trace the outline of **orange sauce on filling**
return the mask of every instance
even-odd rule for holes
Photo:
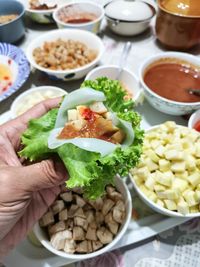
[[[160,96],[174,101],[181,102],[200,102],[200,96],[188,93],[187,89],[200,89],[200,71],[188,65],[176,63],[168,63],[166,62],[149,67],[144,75],[144,81],[147,86],[154,92]]]

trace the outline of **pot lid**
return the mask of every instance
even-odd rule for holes
[[[105,13],[108,17],[119,20],[132,21],[138,21],[145,20],[151,18],[154,14],[153,10],[150,5],[150,4],[140,1],[121,0],[117,0],[111,2],[106,5],[105,9]]]

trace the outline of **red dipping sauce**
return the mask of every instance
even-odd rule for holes
[[[160,96],[174,101],[181,102],[200,102],[200,96],[194,95],[188,93],[187,89],[191,88],[194,89],[200,89],[200,68],[193,66],[189,63],[184,61],[179,61],[176,59],[166,59],[166,58],[159,61],[155,62],[150,66],[149,66],[144,75],[144,81],[147,86],[154,92]]]

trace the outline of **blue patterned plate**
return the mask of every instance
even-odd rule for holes
[[[13,45],[5,43],[0,43],[0,78],[1,76],[0,83],[0,102],[7,98],[18,90],[28,78],[30,73],[30,66],[28,61],[23,51],[19,48]],[[9,76],[7,75],[7,71],[12,75]],[[2,77],[4,72],[5,72],[5,75],[2,80]]]

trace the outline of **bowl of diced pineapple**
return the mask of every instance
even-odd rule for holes
[[[144,140],[143,151],[140,162],[137,167],[130,171],[130,177],[133,183],[135,189],[143,201],[154,210],[164,215],[176,217],[196,217],[200,216],[200,133],[192,129],[178,125],[175,122],[169,121],[166,123],[153,127],[146,131]]]

